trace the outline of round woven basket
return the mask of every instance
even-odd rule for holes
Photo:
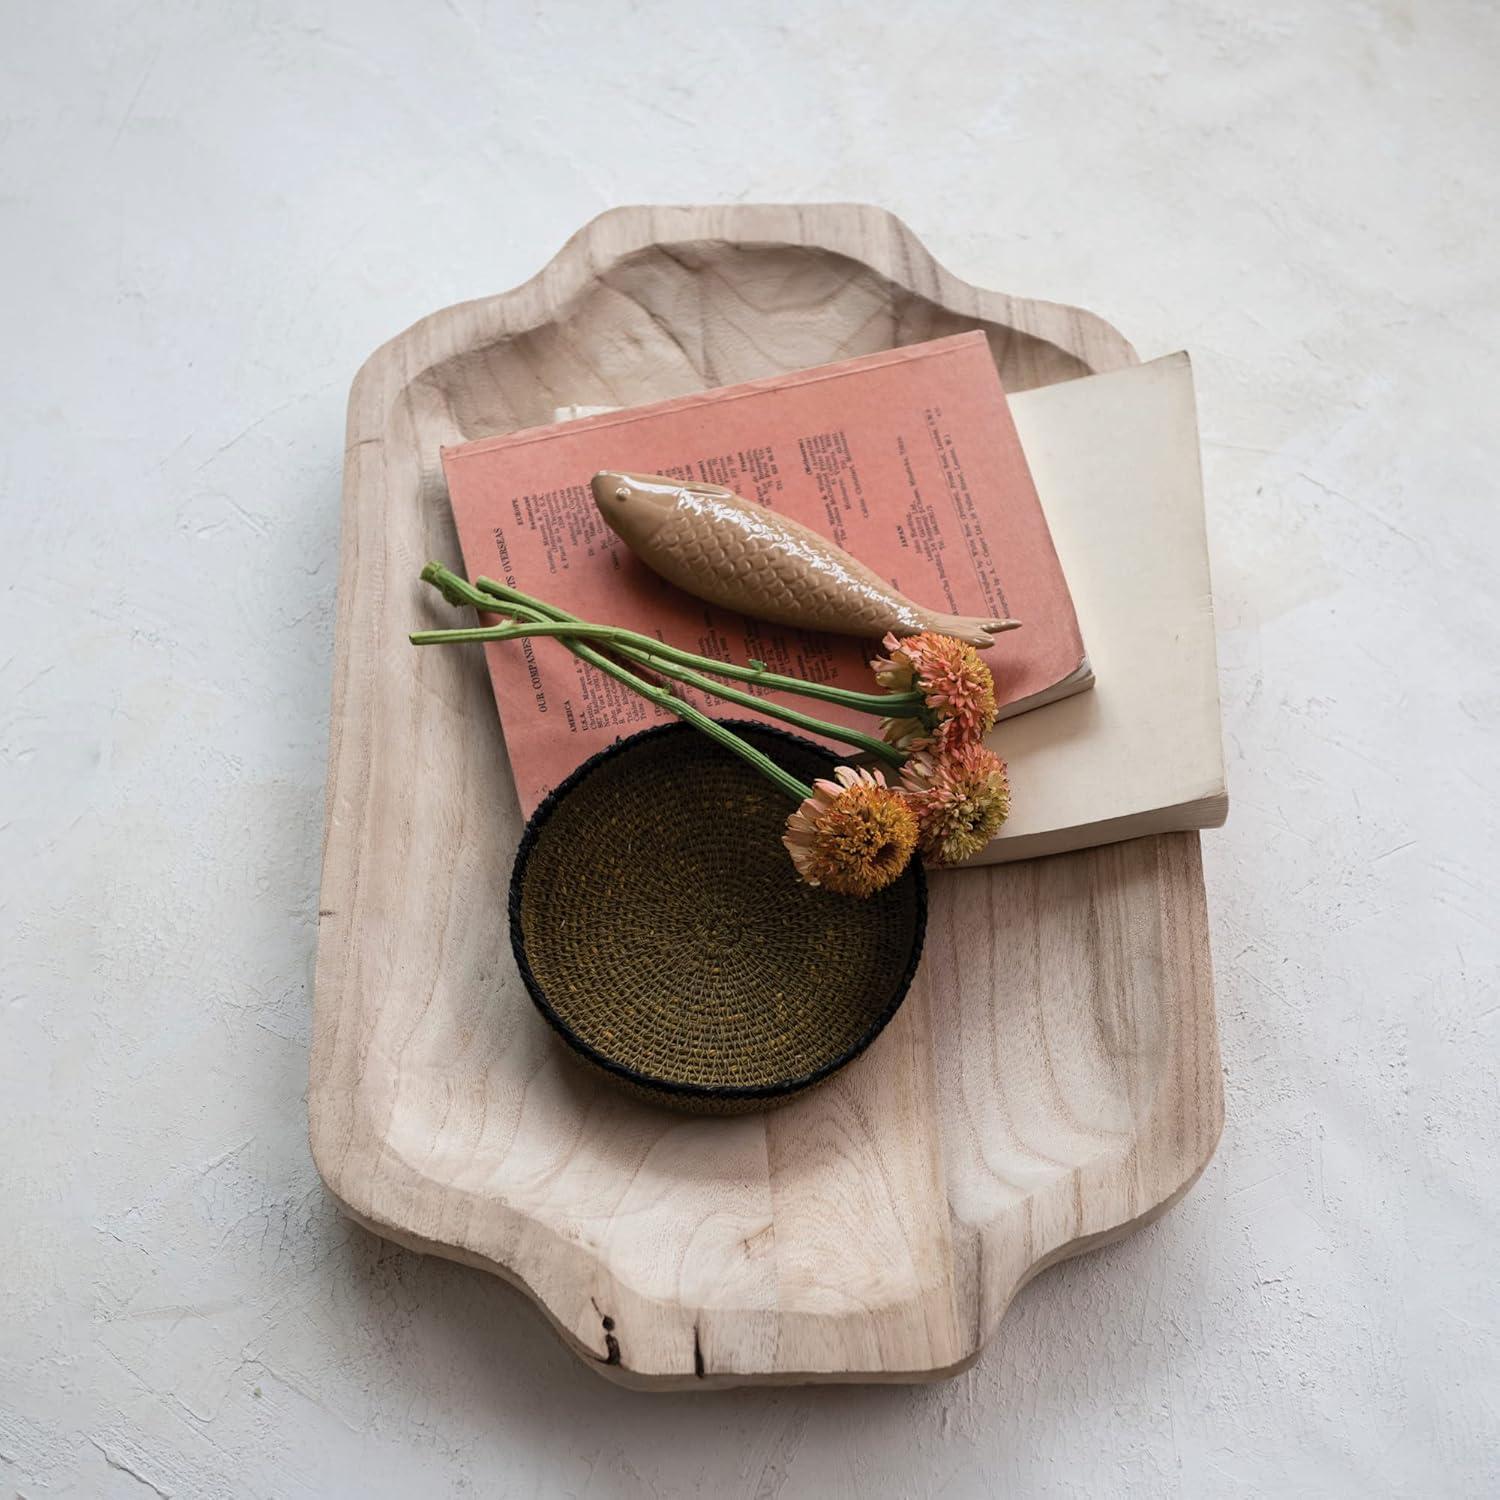
[[[512,944],[522,978],[542,1014],[575,1052],[626,1085],[662,1103],[698,1112],[731,1113],[770,1107],[823,1080],[868,1048],[905,998],[921,953],[926,917],[925,881],[916,861],[891,887],[864,901],[801,884],[781,840],[791,805],[785,795],[751,767],[689,725],[673,722],[620,740],[579,767],[536,809],[519,844],[509,897]],[[730,721],[737,732],[806,782],[828,775],[838,759],[818,745],[759,723]]]

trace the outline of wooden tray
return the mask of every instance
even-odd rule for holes
[[[900,221],[871,207],[743,207],[614,210],[582,229],[538,276],[513,292],[437,312],[376,352],[357,376],[350,399],[310,1103],[312,1153],[329,1189],[352,1216],[383,1236],[495,1272],[533,1296],[580,1355],[620,1381],[655,1387],[820,1380],[919,1380],[955,1373],[974,1359],[1020,1286],[1044,1267],[1148,1223],[1188,1188],[1211,1156],[1221,1127],[1222,1095],[1197,834],[1180,834],[934,879],[926,957],[907,1004],[870,1053],[830,1083],[780,1112],[728,1120],[683,1118],[628,1100],[572,1063],[531,1007],[509,957],[503,895],[520,823],[481,653],[411,651],[404,636],[432,610],[415,578],[424,559],[459,557],[438,462],[439,445],[549,421],[558,406],[636,404],[976,327],[983,328],[1012,391],[1134,362],[1128,343],[1091,314],[974,289],[943,271]]]

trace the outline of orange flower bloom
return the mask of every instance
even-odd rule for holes
[[[922,691],[927,709],[922,719],[886,719],[881,732],[892,743],[913,749],[930,742],[971,742],[979,740],[994,724],[997,710],[993,675],[972,645],[935,632],[922,632],[900,640],[890,633],[882,641],[889,656],[874,658],[870,664],[878,683],[890,692]]]
[[[894,882],[906,868],[918,839],[918,823],[903,794],[887,785],[881,772],[838,766],[834,773],[836,780],[820,779],[814,783],[813,793],[788,817],[784,841],[800,879],[839,893],[866,897]]]
[[[1010,811],[1010,790],[1005,762],[977,743],[957,743],[915,753],[902,769],[902,784],[918,821],[920,846],[927,863],[938,866],[956,864],[975,855],[996,836]]]

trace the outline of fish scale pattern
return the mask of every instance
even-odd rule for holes
[[[726,504],[680,503],[651,540],[651,564],[690,591],[754,617],[807,627],[879,637],[888,630],[923,629],[923,614],[855,563],[852,567],[827,542],[766,513],[746,513]]]

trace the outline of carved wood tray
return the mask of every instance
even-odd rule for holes
[[[740,207],[613,210],[584,227],[536,278],[511,292],[437,312],[376,352],[358,374],[350,398],[310,1098],[311,1147],[325,1183],[349,1214],[383,1236],[500,1274],[536,1300],[574,1349],[615,1379],[655,1388],[823,1380],[922,1380],[956,1373],[974,1359],[1021,1285],[1043,1268],[1149,1222],[1188,1188],[1211,1156],[1222,1124],[1222,1098],[1198,835],[1184,833],[933,879],[927,954],[905,1007],[868,1054],[829,1083],[779,1112],[727,1120],[683,1118],[631,1100],[576,1066],[532,1009],[510,959],[503,900],[520,821],[481,653],[408,650],[405,634],[429,607],[415,578],[426,557],[458,558],[438,457],[440,445],[549,421],[559,406],[634,404],[974,328],[984,328],[1008,389],[1018,390],[1134,362],[1129,344],[1090,313],[978,290],[944,272],[900,221],[872,207]]]

